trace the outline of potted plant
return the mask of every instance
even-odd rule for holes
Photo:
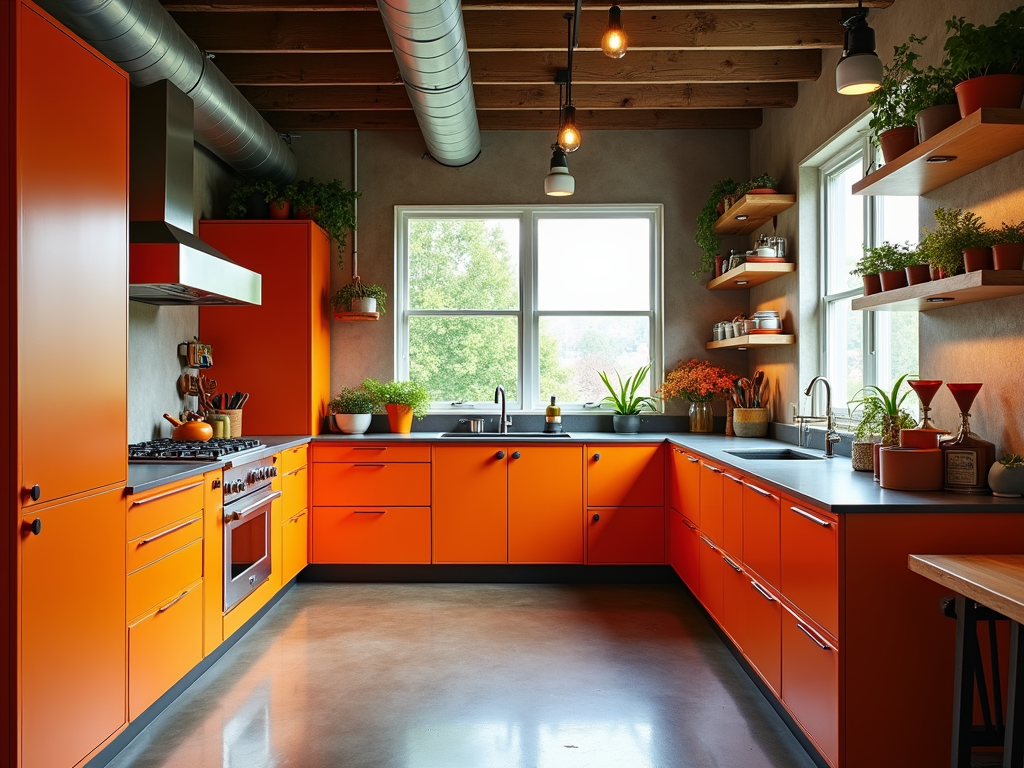
[[[695,358],[688,361],[680,361],[674,370],[669,373],[657,393],[666,401],[677,396],[690,402],[689,415],[689,432],[713,432],[713,417],[712,402],[714,398],[732,391],[733,383],[737,377],[726,372],[724,368],[706,361],[699,361]]]
[[[887,266],[878,255],[877,249],[864,249],[861,257],[850,274],[862,277],[865,297],[881,292],[882,288],[879,273]]]
[[[378,407],[383,406],[387,413],[391,431],[395,433],[410,433],[412,418],[421,419],[427,414],[431,400],[430,393],[420,384],[413,381],[394,381],[383,383],[373,379],[365,379],[362,386]]]
[[[951,76],[957,84],[955,88],[961,114],[964,118],[981,107],[1020,108],[1024,94],[1024,43],[1024,6],[1002,13],[991,26],[977,25],[966,21],[965,17],[953,17],[945,22],[947,31],[952,33],[946,40],[944,49],[948,57]]]
[[[752,379],[742,378],[736,380],[733,385],[732,399],[735,406],[732,411],[734,434],[739,437],[763,437],[767,435],[768,421],[768,400],[769,382],[763,371],[756,370]]]
[[[778,182],[776,178],[767,173],[762,173],[741,185],[737,191],[738,195],[751,194],[771,194],[776,192],[778,187]]]
[[[656,411],[654,398],[644,395],[638,395],[637,391],[644,382],[650,370],[650,365],[645,365],[624,381],[616,370],[616,375],[618,382],[617,388],[612,385],[606,373],[602,371],[598,372],[610,394],[601,401],[613,407],[614,412],[613,423],[614,432],[622,434],[635,434],[639,432],[640,414],[644,409]]]
[[[988,475],[988,484],[995,496],[1004,497],[1019,497],[1024,495],[1024,457],[1016,454],[1007,454],[991,466]]]
[[[367,313],[378,312],[382,315],[386,313],[386,301],[387,295],[383,288],[375,284],[368,285],[361,283],[359,276],[354,276],[352,283],[346,285],[334,294],[331,299],[332,306],[336,312],[344,309],[353,312],[363,312]]]
[[[343,267],[343,251],[349,230],[353,230],[356,225],[354,202],[360,196],[359,192],[347,190],[342,182],[336,179],[330,182],[320,183],[310,179],[296,182],[292,202],[295,218],[304,218],[311,219],[324,229],[332,240],[337,243],[339,251],[339,265]]]
[[[958,209],[937,208],[933,214],[938,225],[932,232],[927,229],[919,247],[921,252],[932,268],[934,280],[962,273],[965,267],[965,253],[971,250],[972,256],[980,253],[983,261],[985,252],[989,252],[989,259],[991,259],[990,248],[993,236],[985,230],[984,223],[975,213]],[[976,266],[973,256],[971,267]]]
[[[907,379],[917,374],[904,374],[898,378],[889,393],[875,385],[870,385],[857,392],[848,404],[852,417],[859,408],[861,417],[854,430],[855,440],[862,442],[874,436],[880,436],[880,442],[875,442],[873,464],[876,476],[878,471],[878,452],[881,446],[898,446],[900,442],[900,430],[916,427],[916,421],[903,407],[903,403],[912,390],[908,386],[901,394],[900,391]]]
[[[916,112],[912,113],[908,107],[907,92],[907,81],[918,71],[914,65],[920,54],[913,50],[913,46],[922,43],[926,39],[911,35],[908,42],[895,46],[892,60],[883,66],[883,77],[880,87],[867,96],[872,112],[869,125],[876,141],[880,145],[885,162],[889,163],[913,147],[917,143],[916,126]]]
[[[715,269],[715,258],[719,255],[720,245],[720,240],[714,232],[714,226],[717,220],[724,212],[724,205],[723,198],[727,195],[735,193],[738,185],[729,177],[714,184],[705,203],[698,214],[694,241],[701,250],[701,260],[699,268],[691,273],[697,278],[701,273]]]
[[[893,244],[886,241],[879,246],[865,249],[865,259],[879,269],[878,275],[882,292],[904,287],[908,284],[907,267],[915,266],[920,260],[919,254],[907,243],[901,244]]]
[[[295,194],[296,188],[294,184],[288,184],[277,188],[269,195],[269,217],[272,219],[287,219],[291,216],[292,198]]]
[[[339,430],[347,434],[361,434],[366,432],[371,422],[371,415],[377,410],[377,406],[372,396],[364,388],[351,388],[343,387],[337,396],[329,402],[329,408],[333,415],[332,419]]]
[[[226,211],[228,218],[266,219],[270,217],[269,203],[278,193],[278,187],[273,181],[265,180],[255,180],[236,183],[230,194]]]
[[[905,82],[908,112],[915,114],[918,141],[923,143],[960,120],[960,114],[955,91],[955,84],[950,73],[948,61],[944,61],[938,68],[930,66],[925,70],[914,69]]]
[[[994,241],[993,250],[993,258],[994,268],[998,270],[1018,270],[1024,267],[1024,222],[1013,224],[1008,224],[1004,222],[1001,228],[991,233]]]

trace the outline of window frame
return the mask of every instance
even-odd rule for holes
[[[523,413],[543,413],[548,400],[540,391],[539,333],[541,317],[647,317],[652,364],[649,381],[653,390],[663,377],[663,268],[664,206],[660,204],[620,204],[495,206],[395,206],[395,361],[396,380],[409,378],[409,322],[413,316],[513,316],[518,318],[518,400],[508,402],[508,410]],[[539,244],[539,221],[546,219],[570,219],[574,218],[647,218],[649,222],[649,309],[616,311],[600,310],[539,310],[537,306],[539,286],[538,264]],[[408,224],[411,220],[433,218],[474,219],[519,219],[519,308],[510,310],[413,310],[409,309]],[[492,402],[436,401],[431,403],[430,412],[470,413],[494,409]],[[560,403],[563,413],[611,409],[600,403]]]

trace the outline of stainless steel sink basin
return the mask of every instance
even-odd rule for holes
[[[566,433],[524,432],[512,432],[505,434],[494,432],[447,432],[440,435],[443,438],[484,438],[494,440],[525,438],[568,438],[572,436]]]
[[[733,456],[747,460],[774,460],[789,461],[812,460],[820,460],[824,458],[823,456],[809,454],[789,449],[753,449],[749,450],[724,451]]]

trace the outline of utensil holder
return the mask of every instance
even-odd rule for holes
[[[230,426],[229,435],[232,438],[237,438],[242,436],[242,409],[229,409],[227,410],[217,410],[216,413],[223,414],[228,416]]]

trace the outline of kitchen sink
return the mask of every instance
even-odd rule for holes
[[[733,456],[748,460],[777,460],[788,461],[811,460],[820,460],[824,458],[823,456],[813,455],[790,449],[754,449],[750,450],[724,451]]]
[[[512,432],[504,434],[495,432],[447,432],[440,435],[443,438],[485,438],[494,440],[524,438],[568,438],[572,436],[566,433],[524,432]]]

